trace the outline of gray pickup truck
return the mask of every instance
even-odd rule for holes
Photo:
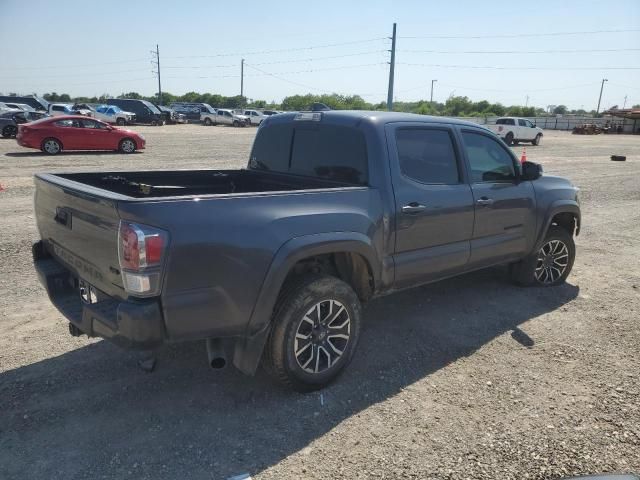
[[[41,239],[33,248],[35,267],[54,305],[68,318],[71,334],[103,337],[123,347],[149,351],[169,342],[205,339],[211,366],[223,367],[229,357],[240,371],[253,375],[261,360],[276,379],[302,392],[320,388],[335,378],[352,359],[362,328],[361,304],[370,298],[498,264],[508,264],[513,281],[523,285],[553,286],[562,283],[570,273],[575,255],[574,237],[580,230],[579,190],[563,178],[542,175],[541,166],[528,162],[521,165],[510,149],[491,132],[475,124],[444,118],[385,112],[326,111],[282,114],[266,118],[258,130],[246,170],[99,172],[36,175],[35,211]]]

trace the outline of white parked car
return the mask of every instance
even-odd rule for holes
[[[234,113],[230,110],[226,109],[218,109],[213,112],[205,112],[201,113],[200,118],[201,122],[208,126],[221,124],[228,125],[232,125],[235,127],[246,127],[249,123],[249,117],[239,114]]]
[[[117,106],[113,105],[101,105],[95,108],[94,118],[109,123],[113,123],[121,126],[124,125],[134,123],[136,119],[136,114],[131,112],[124,111]]]
[[[255,110],[244,110],[243,113],[246,117],[247,116],[251,125],[260,125],[260,124],[267,116],[262,113],[261,111]]]
[[[92,116],[93,111],[86,109],[76,109],[72,107],[74,105],[57,103],[49,104],[48,112],[51,116],[70,115],[77,115]]]
[[[12,109],[25,111],[34,112],[35,110],[34,108],[29,105],[21,103],[9,103],[3,102],[0,106],[4,105],[5,109]]]
[[[526,119],[515,117],[504,117],[496,120],[496,125],[487,125],[488,128],[499,136],[509,145],[517,144],[519,142],[530,142],[534,145],[540,145],[543,135],[543,130],[530,121]]]

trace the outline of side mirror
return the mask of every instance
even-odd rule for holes
[[[536,128],[537,126],[534,122],[532,125],[532,128]]]
[[[522,165],[522,179],[527,181],[531,181],[536,180],[541,177],[543,173],[543,169],[542,165],[533,162],[525,161]]]

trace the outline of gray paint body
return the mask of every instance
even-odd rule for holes
[[[366,138],[369,166],[369,186],[274,192],[151,198],[133,198],[47,174],[36,175],[36,217],[41,236],[48,251],[61,263],[111,297],[125,301],[127,296],[117,271],[117,223],[121,219],[153,226],[169,231],[170,240],[159,301],[164,321],[165,341],[222,337],[240,337],[246,340],[266,331],[278,293],[290,268],[299,260],[316,254],[349,251],[361,254],[367,261],[374,278],[376,296],[496,264],[518,260],[531,253],[539,245],[555,213],[572,212],[580,223],[576,188],[566,179],[545,176],[534,181],[470,184],[468,166],[460,134],[463,129],[498,138],[490,132],[474,124],[442,118],[386,112],[323,112],[322,122],[357,127]],[[455,141],[461,175],[459,185],[424,185],[403,176],[399,170],[394,131],[404,126],[447,128]],[[59,208],[70,210],[74,223],[67,229],[52,220]],[[427,209],[417,214],[404,214],[401,207],[412,202],[423,204]],[[266,118],[264,124],[294,122],[291,113]],[[477,206],[476,200],[485,195],[495,200],[491,207]]]

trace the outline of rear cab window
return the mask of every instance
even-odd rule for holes
[[[251,155],[249,165],[250,169],[259,169],[325,179],[349,184],[360,185],[368,185],[368,162],[365,138],[360,130],[350,127],[310,122],[301,122],[296,124],[276,124],[261,128],[258,132]]]

